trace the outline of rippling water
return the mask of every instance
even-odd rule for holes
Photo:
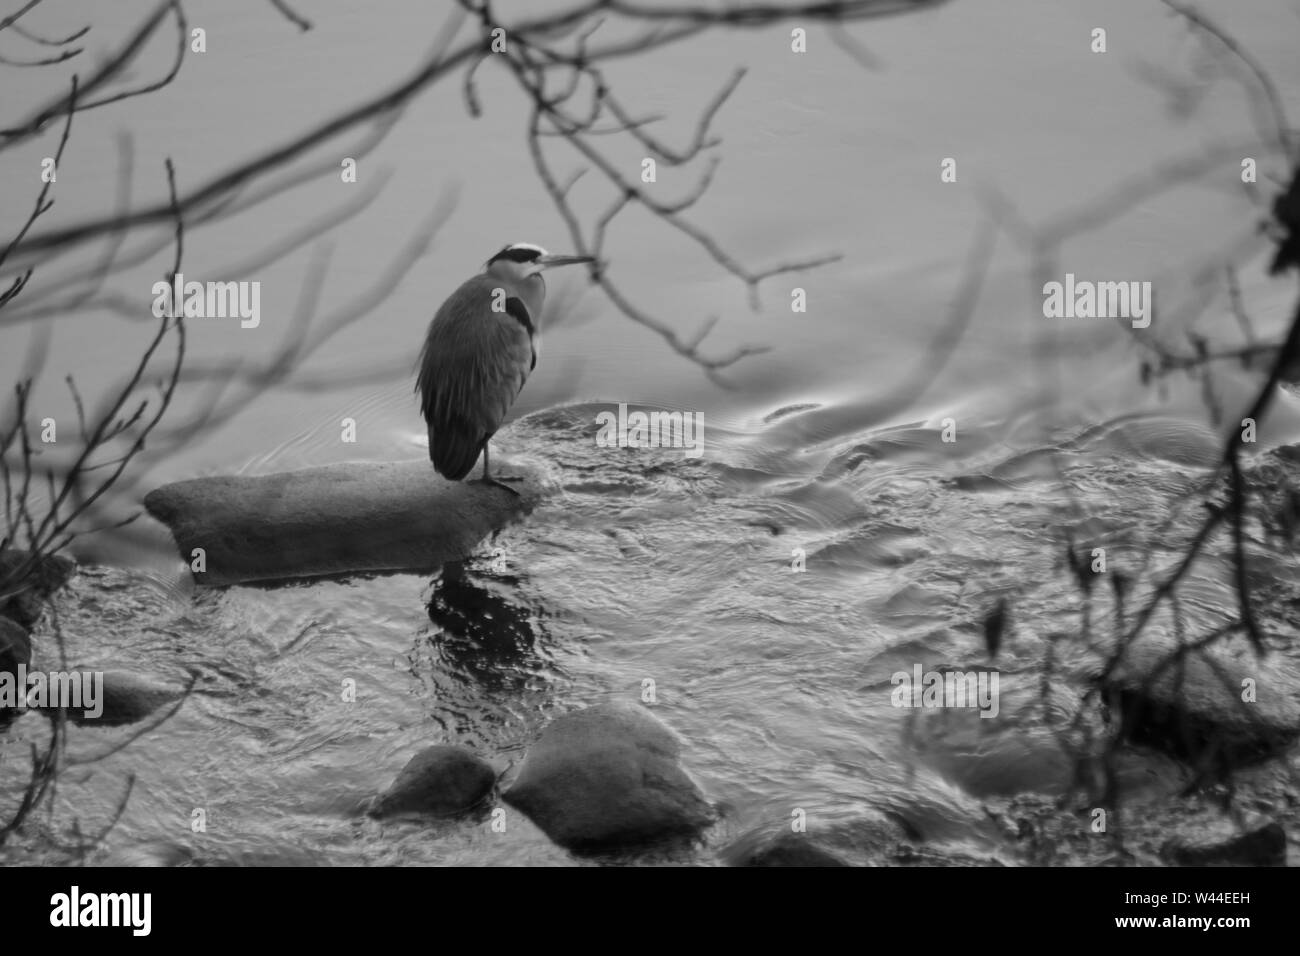
[[[972,666],[984,660],[982,619],[1004,597],[1015,611],[999,662],[1010,701],[1029,687],[1049,636],[1078,631],[1080,606],[1061,561],[1066,538],[1105,545],[1124,569],[1168,561],[1194,526],[1193,494],[1259,373],[1216,368],[1220,420],[1212,421],[1195,380],[1141,384],[1134,340],[1113,322],[1044,320],[1026,252],[1002,237],[965,337],[941,369],[929,347],[948,319],[981,214],[977,187],[998,187],[1035,221],[1072,208],[1151,164],[1251,130],[1240,96],[1216,85],[1190,120],[1175,117],[1141,68],[1187,69],[1190,41],[1153,3],[966,3],[857,29],[882,66],[869,73],[821,39],[818,53],[793,58],[781,29],[701,39],[654,57],[652,74],[623,73],[640,109],[686,116],[740,63],[751,72],[719,121],[725,160],[701,218],[747,263],[839,250],[845,260],[812,274],[765,283],[761,310],[749,313],[743,290],[669,234],[629,227],[613,237],[615,276],[683,328],[719,312],[718,348],[754,341],[772,350],[737,365],[722,388],[578,285],[554,287],[538,371],[521,396],[501,450],[550,461],[562,477],[563,492],[483,545],[482,554],[435,577],[397,575],[195,592],[159,528],[142,541],[89,540],[62,615],[76,662],[198,678],[196,694],[167,725],[100,765],[68,771],[57,800],[90,820],[110,816],[129,773],[138,783],[108,851],[222,863],[572,863],[522,818],[503,836],[482,825],[371,821],[357,811],[422,745],[461,742],[508,771],[551,716],[611,695],[635,700],[653,679],[659,714],[686,738],[685,764],[725,812],[710,847],[803,808],[832,822],[874,806],[955,856],[1010,862],[1012,852],[981,804],[987,797],[1058,789],[1061,773],[1032,746],[1045,720],[1029,706],[999,732],[892,708],[889,675],[914,664]],[[346,459],[422,457],[410,368],[435,303],[496,247],[515,238],[565,245],[521,148],[519,108],[502,77],[487,77],[484,120],[465,119],[456,88],[420,99],[376,159],[398,171],[382,201],[339,235],[324,298],[345,299],[373,280],[448,183],[459,184],[458,208],[429,255],[380,309],[310,358],[295,381],[337,380],[328,391],[277,388],[173,458],[150,461],[141,488],[199,473],[264,473]],[[338,3],[314,13],[319,29],[301,39],[247,11],[204,9],[215,49],[160,100],[175,108],[136,112],[138,158],[169,151],[188,182],[362,95],[340,58],[376,64],[376,85],[422,54],[435,26],[417,5],[382,22]],[[1235,191],[1212,184],[1183,186],[1068,246],[1062,270],[1156,281],[1173,304],[1203,293],[1188,277],[1232,242],[1216,225],[1250,222]],[[704,414],[706,454],[596,447],[596,414],[622,401]],[[187,251],[190,273],[239,259],[262,238],[340,200],[337,184],[312,184],[260,214],[199,234]],[[306,255],[265,273],[263,329],[197,329],[194,354],[257,361],[287,328]],[[145,330],[96,314],[58,334],[50,363],[95,380],[107,354],[126,362]],[[1276,73],[1293,107],[1298,84],[1283,9],[1209,4]],[[1226,557],[1211,549],[1186,597],[1206,624],[1233,607]],[[1264,333],[1279,327],[1292,292],[1264,279],[1258,259],[1242,271],[1243,292]],[[72,211],[103,204],[113,171],[90,164],[89,149],[66,174]],[[1284,393],[1262,431],[1264,447],[1300,440],[1296,399]],[[1145,766],[1140,786],[1165,794],[1180,782],[1174,767]],[[1104,61],[1086,54],[1088,29],[1107,24],[1115,51]],[[107,149],[115,122],[94,113],[78,132]],[[38,730],[27,718],[1,745],[16,754]],[[938,161],[958,157],[959,184],[939,184]],[[117,738],[78,731],[76,755]],[[795,283],[809,292],[808,313],[788,311]],[[359,443],[339,442],[342,417],[359,421]],[[208,833],[190,835],[193,808],[207,808]],[[23,346],[7,331],[3,372]],[[141,190],[157,191],[155,169],[140,166]],[[339,702],[346,679],[356,680],[357,704]],[[807,574],[791,572],[795,549],[806,554]],[[958,440],[939,437],[951,417]]]

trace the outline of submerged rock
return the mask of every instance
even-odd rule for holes
[[[1109,700],[1119,708],[1124,733],[1135,743],[1158,747],[1205,770],[1220,773],[1276,755],[1300,737],[1300,704],[1294,692],[1300,677],[1277,658],[1260,662],[1252,656],[1231,657],[1221,651],[1193,651],[1182,655],[1182,664],[1164,665],[1176,649],[1167,642],[1139,640],[1125,650],[1122,659],[1104,686]]]
[[[1253,500],[1258,502],[1257,511],[1264,526],[1271,534],[1292,543],[1300,532],[1300,444],[1272,449],[1247,464],[1243,471]]]
[[[675,734],[644,707],[611,703],[572,713],[554,720],[528,752],[517,778],[503,798],[528,816],[559,845],[576,850],[595,850],[695,834],[713,821],[713,810],[679,763],[681,745]]]
[[[743,837],[723,852],[723,857],[731,866],[758,867],[846,867],[851,865],[832,853],[818,846],[809,834],[787,831],[774,837],[769,834],[757,831]]]
[[[191,864],[194,859],[194,850],[175,842],[161,840],[114,848],[103,860],[102,865],[108,867],[173,867]]]
[[[330,858],[321,851],[283,841],[279,841],[271,845],[242,849],[228,849],[206,854],[196,854],[193,860],[194,867],[248,867],[260,869],[275,868],[327,867],[332,866]]]
[[[953,687],[960,687],[969,705],[908,709],[904,736],[920,759],[976,797],[1008,796],[1027,791],[1064,794],[1074,782],[1075,764],[1066,732],[1080,699],[1059,677],[1044,684],[1040,674],[997,674],[998,684],[992,684],[993,670],[977,667],[942,668]],[[987,674],[988,701],[981,701],[976,690],[976,675]]]
[[[868,867],[910,865],[975,866],[1002,865],[997,854],[1004,840],[981,802],[971,799],[921,768],[905,788],[877,789],[860,802],[825,806],[789,799],[789,815],[778,813],[746,833],[721,852],[721,860],[733,866],[841,866]],[[800,832],[793,829],[795,818],[803,822]]]
[[[1063,672],[999,673],[996,711],[975,706],[909,709],[901,733],[919,760],[976,798],[1007,797],[1025,793],[1062,795],[1077,787],[1097,797],[1112,781],[1124,797],[1171,795],[1186,785],[1186,767],[1169,755],[1148,751],[1119,753],[1108,766],[1115,778],[1108,778],[1095,741],[1103,739],[1106,729],[1098,709],[1086,700]],[[953,668],[954,673],[973,674],[976,668]]]
[[[391,786],[375,800],[368,812],[375,816],[414,812],[449,815],[468,810],[486,797],[495,783],[496,773],[490,764],[463,748],[447,745],[435,745],[420,751],[404,766]]]
[[[199,585],[220,586],[243,582],[379,571],[425,570],[468,557],[486,536],[532,508],[553,485],[542,471],[515,461],[497,466],[525,478],[514,487],[519,493],[475,481],[451,482],[438,477],[427,460],[392,463],[344,463],[263,476],[226,476],[194,479],[167,485],[150,492],[143,503],[150,514],[170,527],[182,558]]]
[[[21,590],[0,602],[0,616],[9,618],[29,631],[38,623],[45,601],[71,578],[77,568],[75,562],[60,555],[44,556],[24,570],[31,557],[31,552],[16,550],[0,551],[0,592],[7,593],[20,585]]]
[[[1287,837],[1283,827],[1275,821],[1261,818],[1248,825],[1243,829],[1225,820],[1209,827],[1204,832],[1193,834],[1181,834],[1170,839],[1161,849],[1161,855],[1169,861],[1183,865],[1250,865],[1255,866],[1284,865],[1286,860]]]
[[[182,689],[161,684],[130,672],[120,671],[103,671],[102,698],[96,703],[103,710],[96,716],[92,716],[94,710],[87,708],[68,708],[68,717],[74,724],[90,726],[116,726],[140,721],[158,709],[181,698],[185,694]]]
[[[114,849],[104,858],[101,865],[108,867],[284,867],[329,866],[330,860],[320,851],[304,847],[286,840],[273,840],[258,846],[227,848],[208,852],[172,841],[160,840]]]

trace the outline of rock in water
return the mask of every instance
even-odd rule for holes
[[[1243,828],[1238,828],[1229,821],[1222,821],[1197,834],[1176,836],[1165,843],[1160,854],[1169,861],[1182,865],[1227,865],[1280,866],[1285,864],[1286,858],[1287,837],[1283,827],[1275,821],[1260,818]]]
[[[786,832],[773,838],[770,834],[755,833],[746,836],[724,851],[723,857],[731,866],[756,867],[846,867],[851,865],[838,857],[816,845],[808,835]]]
[[[105,867],[171,867],[192,864],[195,852],[179,843],[168,841],[156,841],[119,848],[111,851],[103,861]]]
[[[103,709],[98,716],[92,716],[92,709],[68,708],[68,718],[75,724],[88,726],[115,726],[137,722],[148,716],[156,710],[179,699],[184,693],[182,689],[166,686],[126,671],[103,671],[102,700],[96,703]]]
[[[467,810],[477,804],[492,790],[497,774],[488,763],[465,749],[448,745],[435,745],[420,751],[404,766],[391,786],[375,800],[369,812],[376,816],[412,812],[450,815]]]
[[[27,630],[34,628],[38,622],[46,599],[66,583],[75,572],[76,562],[59,555],[48,555],[31,562],[31,552],[16,550],[0,551],[0,593],[12,594],[7,599],[0,599],[0,616],[9,618]]]
[[[682,747],[676,735],[644,707],[609,703],[573,713],[555,719],[527,753],[518,776],[503,798],[524,813],[558,844],[570,849],[591,851],[694,834],[712,822],[713,810],[677,761]]]
[[[190,567],[196,584],[212,586],[360,572],[429,570],[468,557],[486,536],[532,508],[555,484],[539,469],[514,461],[496,467],[524,477],[515,487],[519,493],[473,481],[451,482],[438,477],[427,460],[392,463],[344,463],[263,476],[199,478],[162,486],[144,497],[147,511],[170,528],[183,561]]]
[[[1125,734],[1134,742],[1157,747],[1214,774],[1268,758],[1282,751],[1300,737],[1300,705],[1294,691],[1300,677],[1274,655],[1260,662],[1250,654],[1236,658],[1219,651],[1192,651],[1182,655],[1183,667],[1163,664],[1176,649],[1170,642],[1140,640],[1129,646],[1105,686],[1109,698],[1119,704]]]

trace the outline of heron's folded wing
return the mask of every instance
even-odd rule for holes
[[[431,324],[422,359],[417,386],[422,394],[422,411],[432,428],[470,432],[487,438],[499,428],[530,371],[533,355],[531,336],[521,321],[508,311],[495,311],[498,284],[480,275],[461,286],[443,305]]]

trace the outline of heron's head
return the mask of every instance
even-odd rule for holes
[[[540,282],[540,276],[543,270],[563,265],[585,263],[594,261],[593,257],[583,256],[557,255],[551,254],[541,247],[531,243],[517,242],[505,246],[486,263],[485,272],[491,276],[520,282],[536,277]]]

